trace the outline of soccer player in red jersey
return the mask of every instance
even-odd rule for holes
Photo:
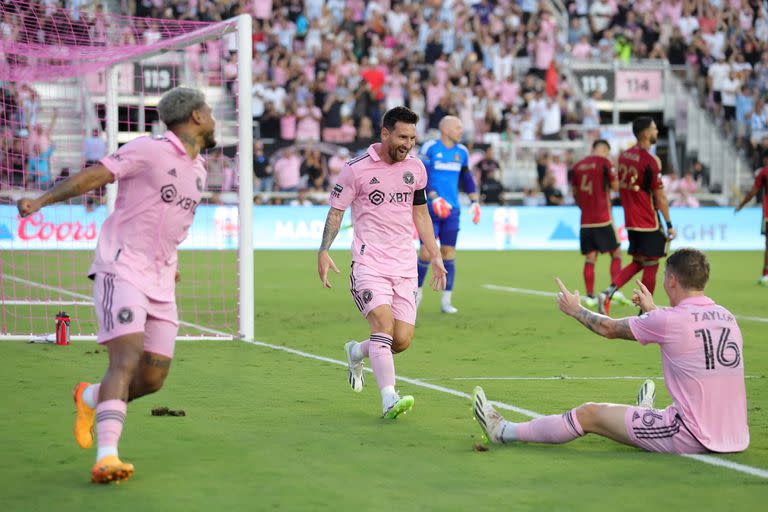
[[[583,272],[586,289],[585,304],[590,307],[597,307],[597,300],[594,295],[595,265],[599,253],[611,253],[610,273],[612,283],[621,269],[621,250],[616,234],[611,214],[610,191],[618,192],[618,180],[608,157],[610,153],[610,144],[601,138],[593,143],[591,155],[574,164],[572,178],[572,188],[575,200],[581,211],[580,247],[585,259]]]
[[[611,297],[638,272],[643,271],[642,282],[652,294],[655,288],[659,259],[666,255],[668,241],[674,239],[676,232],[670,220],[668,200],[664,192],[660,174],[660,160],[648,151],[657,142],[658,130],[653,118],[644,116],[636,119],[633,123],[633,133],[637,140],[637,144],[621,154],[619,158],[619,192],[625,215],[625,226],[628,232],[629,244],[628,253],[633,256],[633,261],[619,272],[610,285],[599,297],[599,311],[604,314],[609,314]],[[663,215],[666,226],[666,232],[660,224],[659,212]]]
[[[763,213],[761,221],[761,232],[766,238],[766,244],[764,256],[764,265],[762,275],[757,284],[768,287],[768,165],[760,169],[757,174],[752,190],[747,194],[736,209],[736,212],[740,211],[743,207],[759,194],[762,194]]]

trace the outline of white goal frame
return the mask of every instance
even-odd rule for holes
[[[253,201],[253,126],[250,90],[252,86],[252,19],[250,15],[244,14],[231,19],[207,26],[194,31],[158,42],[150,51],[116,60],[106,70],[106,93],[105,97],[107,150],[110,154],[118,150],[118,65],[143,60],[170,51],[183,49],[188,46],[221,37],[237,31],[238,47],[238,65],[237,78],[238,84],[237,107],[238,138],[237,145],[237,166],[239,170],[238,203],[238,323],[236,335],[179,320],[181,325],[190,326],[210,335],[190,336],[178,336],[182,340],[220,340],[235,339],[254,340],[254,334]],[[15,334],[0,334],[0,340],[51,341],[55,335]],[[107,207],[109,213],[113,212],[118,184],[107,185]],[[50,305],[54,302],[8,300],[7,305]],[[57,301],[56,304],[84,304],[85,297],[80,294],[70,293],[74,301]],[[91,341],[97,338],[93,335],[71,335],[73,341]]]

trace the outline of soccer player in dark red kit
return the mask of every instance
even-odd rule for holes
[[[616,291],[631,280],[633,276],[643,270],[642,281],[652,295],[655,288],[659,259],[666,255],[668,241],[673,240],[676,234],[670,218],[668,201],[663,189],[660,173],[660,160],[648,151],[657,142],[658,130],[653,118],[644,116],[636,119],[632,124],[633,133],[637,140],[636,145],[625,151],[620,155],[618,164],[619,192],[625,215],[625,226],[628,232],[629,244],[628,252],[633,258],[632,262],[621,270],[610,285],[599,297],[599,312],[605,314],[609,314],[611,300]],[[660,214],[664,217],[666,232],[661,225]]]
[[[621,251],[613,223],[611,212],[610,193],[618,191],[618,180],[608,157],[610,153],[610,145],[606,140],[598,139],[592,144],[592,154],[574,164],[572,176],[572,189],[575,200],[581,211],[580,247],[585,259],[583,272],[586,289],[585,305],[594,309],[598,303],[594,294],[595,272],[595,264],[599,253],[611,253],[610,273],[612,283],[621,269]],[[620,300],[624,296],[618,297],[621,292],[617,291],[614,295],[614,300]]]
[[[744,198],[736,209],[736,212],[740,211],[743,207],[759,194],[762,195],[762,199],[763,209],[761,221],[761,233],[766,237],[766,241],[764,257],[764,265],[762,275],[757,284],[768,287],[768,165],[760,169],[756,176],[753,188]]]

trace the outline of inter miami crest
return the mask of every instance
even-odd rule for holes
[[[406,171],[403,175],[403,179],[404,183],[408,185],[412,185],[415,181],[414,176],[410,171]]]
[[[373,292],[369,289],[363,291],[362,296],[363,301],[367,304],[368,303],[372,300],[373,296]]]
[[[120,324],[130,324],[133,320],[133,313],[130,308],[124,307],[119,310],[117,314],[117,318]]]
[[[379,190],[375,190],[368,195],[369,199],[372,204],[376,206],[382,204],[385,198],[385,194],[381,191]]]
[[[161,189],[161,198],[163,202],[167,203],[171,203],[175,198],[177,194],[177,191],[174,185],[170,184],[164,185]]]

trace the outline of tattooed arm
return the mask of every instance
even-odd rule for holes
[[[572,293],[568,290],[559,278],[556,280],[561,290],[557,296],[559,308],[566,314],[575,318],[592,331],[604,337],[612,339],[617,338],[632,340],[636,340],[629,326],[629,318],[615,319],[595,313],[583,307],[580,302],[580,298],[578,292]]]
[[[326,222],[323,233],[321,245],[319,251],[325,251],[329,250],[340,229],[341,224],[344,213],[344,211],[331,207],[326,218]]]
[[[574,316],[576,319],[592,331],[604,337],[611,339],[617,338],[631,340],[636,340],[629,326],[629,318],[615,319],[595,313],[579,305],[580,309]]]
[[[331,288],[332,286],[328,280],[328,270],[331,269],[336,273],[340,273],[328,252],[332,244],[340,229],[344,211],[331,207],[327,216],[326,222],[323,233],[321,245],[318,254],[318,272],[322,283],[325,288]]]
[[[67,200],[99,188],[114,181],[114,175],[104,166],[100,164],[96,164],[83,170],[61,182],[36,199],[21,199],[16,203],[21,217],[25,217],[36,212],[45,206]]]

